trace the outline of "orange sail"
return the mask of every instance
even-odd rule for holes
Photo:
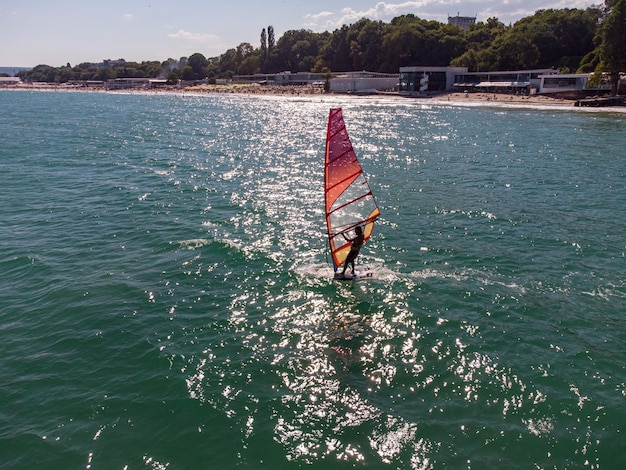
[[[350,250],[351,244],[350,240],[356,237],[354,230],[357,226],[362,226],[366,242],[371,236],[375,219],[381,214],[355,153],[346,130],[341,108],[330,109],[327,133],[325,157],[325,209],[329,243],[335,271],[343,264]]]

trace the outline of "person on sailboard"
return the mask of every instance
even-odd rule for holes
[[[346,235],[342,233],[342,236],[348,241],[352,243],[351,246],[350,251],[344,263],[342,274],[344,277],[348,264],[351,264],[352,274],[355,275],[355,261],[364,242],[364,238],[365,236],[361,227],[357,226],[355,229],[356,237],[350,240]]]

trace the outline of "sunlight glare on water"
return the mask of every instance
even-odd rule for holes
[[[7,427],[0,435],[0,450],[15,449],[5,461],[16,468],[56,467],[249,468],[380,468],[621,468],[625,388],[623,314],[626,296],[624,261],[624,119],[620,116],[562,111],[471,108],[386,98],[125,95],[77,93],[1,93],[9,117],[2,125],[1,255],[3,375],[11,379],[0,385],[0,402]],[[327,252],[322,190],[324,141],[329,108],[341,106],[350,136],[383,215],[357,261],[373,269],[376,277],[360,282],[334,282]]]
[[[325,255],[320,158],[327,108],[308,101],[261,103],[246,103],[229,135],[222,135],[220,142],[237,140],[244,150],[227,160],[223,178],[240,180],[240,184],[229,187],[228,203],[234,206],[234,215],[213,230],[213,237],[242,254],[241,273],[227,271],[240,291],[224,304],[229,316],[218,346],[191,357],[184,369],[195,370],[188,380],[190,395],[206,401],[239,423],[251,441],[261,425],[272,423],[273,438],[284,447],[288,461],[313,463],[322,460],[352,462],[405,462],[413,468],[432,468],[434,455],[444,456],[451,465],[471,465],[472,457],[457,451],[458,444],[471,438],[487,448],[508,447],[507,462],[523,458],[527,439],[544,438],[545,457],[559,454],[558,436],[578,431],[561,427],[549,401],[551,383],[540,385],[551,363],[533,365],[538,374],[520,373],[519,352],[534,355],[546,346],[533,340],[511,351],[505,343],[522,341],[509,323],[517,317],[517,328],[530,326],[517,312],[532,283],[508,273],[515,269],[509,259],[463,257],[457,233],[472,240],[504,238],[529,216],[514,213],[520,209],[488,204],[489,193],[509,191],[517,175],[503,176],[489,159],[505,159],[507,167],[522,165],[516,135],[501,134],[486,147],[483,136],[466,132],[467,123],[453,127],[452,120],[461,110],[424,109],[415,117],[415,109],[399,105],[395,114],[382,107],[348,103],[343,109],[358,152],[384,209],[383,227],[362,256],[364,262],[381,263],[375,252],[390,251],[379,271],[393,273],[384,281],[348,286],[330,284],[315,273]],[[419,203],[424,193],[446,192],[433,208]],[[465,207],[456,194],[478,199],[478,208]],[[568,386],[581,411],[587,400]],[[498,465],[487,453],[484,459],[477,455],[478,465]],[[587,432],[581,447],[588,450],[596,445]],[[385,226],[397,230],[390,247]],[[237,354],[220,357],[219,351],[235,347]],[[437,233],[425,234],[434,223],[441,225]],[[465,267],[453,268],[454,258],[464,260]],[[206,224],[211,224],[212,210],[206,210]],[[456,171],[466,176],[457,185]],[[550,344],[549,349],[557,352],[564,347]],[[400,272],[391,268],[394,257]],[[256,129],[250,135],[239,129]]]

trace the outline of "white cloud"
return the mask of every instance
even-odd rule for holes
[[[353,24],[362,18],[366,18],[378,21],[389,21],[393,18],[401,15],[412,14],[426,18],[432,18],[438,16],[430,12],[426,12],[424,7],[433,5],[440,6],[444,3],[440,0],[422,0],[399,3],[392,3],[380,2],[376,3],[370,8],[362,10],[356,10],[350,7],[343,8],[338,14],[327,12],[306,15],[307,19],[314,20],[308,24],[317,30],[324,29],[333,30],[339,28],[343,25]]]
[[[318,13],[312,14],[307,14],[306,13],[305,18],[314,20],[318,20],[331,16],[333,16],[333,12],[323,11]]]
[[[125,22],[132,22],[134,18],[132,14],[128,13],[127,13],[122,16],[122,21]]]
[[[408,14],[418,14],[418,12],[430,3],[441,4],[441,2],[430,2],[427,0],[422,1],[404,2],[399,4],[380,2],[376,3],[374,7],[361,11],[356,11],[348,7],[341,10],[342,17],[338,20],[347,23],[352,23],[364,17],[376,20],[386,21],[397,16]]]
[[[171,33],[166,36],[170,38],[183,40],[194,43],[204,43],[219,42],[219,37],[215,35],[206,33],[196,33],[185,31],[180,29],[175,33]]]
[[[328,29],[337,29],[332,27],[335,22],[331,19],[334,15],[334,12],[325,11],[321,11],[323,12],[305,14],[304,17],[307,21],[302,25],[307,29],[320,31],[325,28]]]
[[[449,15],[476,16],[478,21],[485,21],[489,18],[496,17],[505,24],[514,23],[521,18],[531,16],[538,10],[542,9],[585,8],[594,3],[594,0],[466,0],[462,3],[458,0],[418,0],[395,3],[381,2],[371,2],[371,7],[358,10],[348,7],[335,12],[323,12],[305,15],[307,22],[306,26],[311,29],[317,31],[327,30],[332,31],[344,25],[352,24],[363,18],[388,22],[395,17],[403,15],[411,14],[424,19],[446,22]]]

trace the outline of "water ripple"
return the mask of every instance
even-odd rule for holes
[[[468,109],[388,99],[270,97],[4,93],[7,120],[1,122],[0,265],[2,363],[0,447],[11,450],[5,460],[10,467],[196,467],[209,460],[217,468],[247,467],[294,468],[302,467],[495,468],[559,467],[620,468],[626,382],[623,364],[625,283],[622,209],[624,197],[623,119],[614,116],[559,112]],[[333,283],[327,259],[320,166],[328,107],[342,105],[350,133],[384,217],[358,259],[376,269],[376,279],[356,283]]]

